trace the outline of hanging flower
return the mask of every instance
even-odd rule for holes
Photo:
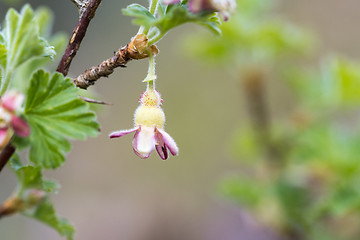
[[[140,106],[136,109],[134,119],[135,128],[127,130],[116,131],[110,134],[110,138],[114,138],[121,137],[130,133],[135,132],[133,140],[133,149],[136,155],[144,159],[148,158],[154,149],[156,149],[160,157],[165,161],[168,157],[168,149],[173,156],[178,155],[178,148],[172,137],[164,131],[165,115],[160,106],[162,100],[159,93],[155,90],[149,89],[145,92],[144,92],[139,100]]]
[[[189,0],[188,5],[190,11],[195,14],[200,12],[203,11],[208,11],[219,12],[219,13],[224,20],[224,21],[228,21],[230,13],[234,12],[234,11],[236,7],[236,1],[234,0]],[[169,5],[178,3],[182,1],[183,0],[163,0],[163,3]]]
[[[27,137],[30,133],[30,129],[26,121],[19,117],[16,113],[19,111],[24,100],[24,95],[14,91],[10,91],[0,98],[0,149],[3,149],[9,141],[13,134],[14,133],[21,137]]]

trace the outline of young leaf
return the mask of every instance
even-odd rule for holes
[[[68,240],[72,240],[75,231],[73,226],[65,219],[58,217],[52,204],[49,200],[46,200],[43,202],[38,206],[33,214],[26,214],[27,216],[32,217],[52,227],[57,231],[63,236],[67,237]]]
[[[89,105],[78,97],[78,91],[69,78],[65,79],[62,74],[56,73],[50,77],[49,73],[40,70],[33,74],[27,94],[24,115],[31,127],[30,144],[30,161],[41,167],[50,168],[55,168],[60,166],[65,160],[64,153],[69,151],[71,147],[68,138],[77,139],[84,139],[88,136],[95,136],[98,132],[99,126],[95,119],[95,114],[89,110]]]
[[[151,26],[155,20],[155,18],[148,10],[148,9],[143,6],[139,4],[132,4],[128,6],[126,7],[128,8],[123,9],[123,14],[129,16],[135,17],[133,23],[138,25]]]
[[[16,156],[12,158],[10,166],[16,174],[20,188],[19,189],[19,194],[21,195],[23,191],[30,189],[35,189],[42,190],[48,192],[56,192],[56,191],[59,187],[58,183],[48,180],[44,180],[43,177],[40,167],[30,166],[32,165],[27,165],[23,166],[20,161],[17,155],[14,155]]]
[[[4,67],[3,68],[6,66],[6,62],[7,50],[5,47],[6,46],[0,43],[0,67]]]
[[[206,27],[218,35],[220,33],[220,29],[218,27],[220,21],[216,14],[212,13],[204,13],[194,14],[189,11],[186,4],[182,3],[170,5],[168,6],[161,3],[158,8],[159,12],[159,17],[155,18],[146,8],[138,4],[130,4],[127,8],[123,10],[124,15],[135,17],[134,24],[141,25],[149,28],[152,27],[156,27],[164,34],[173,28],[185,23],[190,22],[197,23]]]
[[[7,14],[5,20],[5,27],[1,30],[4,38],[4,44],[7,50],[7,67],[13,70],[20,65],[30,59],[34,57],[48,56],[52,57],[55,53],[52,47],[48,44],[46,40],[42,39],[39,35],[39,24],[38,20],[35,16],[33,11],[29,5],[25,5],[19,13],[13,9],[10,9]]]
[[[33,189],[54,193],[60,186],[55,182],[47,180],[43,180],[43,176],[40,167],[37,167],[29,165],[23,166],[20,161],[16,154],[11,161],[11,167],[15,172],[17,176],[19,183],[20,188],[19,189],[18,195],[21,196],[28,190],[35,190]],[[40,200],[40,202],[36,202],[36,206],[31,206],[22,210],[22,212],[25,216],[34,218],[52,227],[57,231],[63,236],[66,236],[69,240],[73,239],[74,230],[73,226],[70,225],[67,220],[58,217],[52,204],[46,196],[45,199]]]

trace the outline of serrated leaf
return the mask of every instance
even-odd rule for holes
[[[32,217],[50,226],[60,233],[60,235],[65,236],[68,240],[72,240],[75,232],[74,227],[65,219],[58,217],[56,213],[52,203],[48,200],[45,201],[39,205],[33,214],[27,214],[27,216]]]
[[[47,42],[47,41],[40,37],[39,32],[39,23],[33,11],[29,5],[25,5],[19,14],[15,9],[11,9],[7,12],[5,20],[5,27],[1,30],[4,38],[4,44],[8,52],[7,55],[7,67],[11,69],[15,69],[23,63],[34,57],[38,57],[45,56],[52,57],[55,53],[53,49]]]
[[[165,33],[171,29],[185,23],[190,22],[196,23],[206,27],[216,34],[220,34],[221,32],[220,28],[218,27],[221,22],[216,13],[206,13],[194,14],[190,12],[185,4],[177,4],[175,5],[171,5],[167,7],[165,15],[157,19],[157,20],[154,24],[161,32]]]
[[[122,10],[124,15],[135,17],[134,21],[134,24],[147,26],[151,26],[155,20],[155,18],[148,10],[148,9],[143,6],[139,4],[131,4],[126,8]]]
[[[88,136],[93,136],[97,135],[99,127],[94,113],[89,110],[89,105],[78,97],[78,90],[72,83],[70,79],[64,79],[63,74],[55,73],[50,78],[50,74],[42,70],[38,70],[32,77],[27,94],[24,115],[31,127],[30,144],[30,161],[41,167],[50,168],[55,168],[60,166],[65,160],[64,154],[70,150],[71,146],[68,139],[84,139]]]
[[[19,189],[19,194],[21,195],[23,191],[27,190],[28,189],[35,189],[42,190],[48,192],[56,192],[59,187],[59,184],[53,181],[49,180],[44,180],[43,177],[42,172],[40,167],[36,167],[31,165],[27,165],[23,166],[20,161],[17,155],[16,155],[11,159],[11,163],[10,165],[16,174],[20,188]]]
[[[134,24],[141,25],[149,28],[152,27],[156,27],[164,34],[173,28],[185,23],[190,22],[197,23],[206,27],[216,34],[220,34],[220,30],[217,26],[220,22],[215,14],[210,13],[204,13],[194,14],[189,11],[186,4],[182,3],[170,5],[165,5],[161,3],[158,8],[159,12],[159,17],[155,18],[148,10],[148,9],[138,4],[130,4],[127,8],[123,10],[124,15],[135,17]]]
[[[34,17],[37,22],[38,26],[39,34],[40,36],[44,36],[46,37],[50,36],[52,27],[53,19],[53,14],[49,9],[44,7],[40,7],[35,11],[35,15]]]

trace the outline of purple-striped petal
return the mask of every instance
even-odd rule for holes
[[[173,156],[178,155],[179,151],[178,147],[177,147],[176,143],[172,137],[167,133],[163,130],[161,129],[157,129],[158,132],[162,135],[165,145],[169,150],[170,152]]]
[[[30,128],[27,122],[21,118],[14,115],[13,114],[11,121],[11,125],[16,135],[17,135],[21,137],[25,137],[29,136],[30,132]]]
[[[2,97],[2,106],[9,111],[13,112],[19,109],[21,106],[24,100],[24,95],[18,92],[12,91],[11,91],[7,93]]]
[[[136,127],[128,130],[124,130],[116,131],[112,132],[109,136],[111,138],[116,138],[121,137],[128,134],[133,132],[139,129],[139,127]]]
[[[168,157],[168,153],[163,137],[163,136],[156,128],[156,139],[157,143],[155,147],[158,153],[161,158],[161,159],[166,160]]]
[[[144,158],[148,158],[152,152],[155,148],[156,141],[155,138],[155,132],[153,127],[151,127],[141,126],[137,132],[136,133],[133,140],[133,147],[134,151],[139,157]]]

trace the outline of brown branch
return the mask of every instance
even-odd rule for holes
[[[15,151],[16,150],[15,146],[12,145],[11,140],[10,141],[1,152],[0,155],[0,172],[1,172],[3,168],[7,163]]]
[[[90,22],[95,15],[95,13],[102,0],[90,0],[85,7],[87,8],[83,11],[80,8],[81,15],[78,23],[74,29],[64,54],[58,66],[57,71],[63,74],[66,76],[72,61],[76,54],[85,35]]]
[[[149,57],[146,51],[148,40],[145,34],[139,34],[133,38],[129,44],[119,49],[114,55],[114,56],[104,61],[97,66],[92,67],[87,70],[82,74],[72,80],[75,85],[80,88],[86,89],[90,86],[95,84],[95,81],[102,77],[106,77],[114,72],[114,69],[118,67],[127,67],[125,66],[131,59],[141,59]],[[153,45],[148,48],[154,55],[158,54],[157,46]]]

